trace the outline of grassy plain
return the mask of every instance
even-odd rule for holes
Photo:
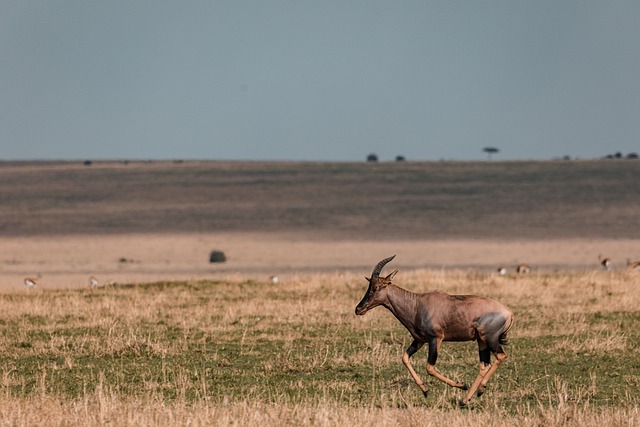
[[[509,359],[501,366],[485,394],[461,410],[455,403],[462,393],[428,377],[425,371],[426,351],[415,354],[413,362],[431,390],[426,401],[401,362],[401,355],[411,341],[408,334],[386,309],[379,308],[359,318],[352,311],[367,287],[361,275],[341,274],[308,275],[286,282],[221,281],[167,282],[70,290],[26,290],[1,294],[2,327],[0,385],[0,423],[4,425],[304,425],[394,425],[563,426],[640,425],[640,275],[633,271],[535,274],[527,276],[480,274],[468,271],[418,270],[403,272],[397,277],[400,286],[419,292],[437,288],[452,293],[488,295],[505,303],[516,313],[516,324],[510,334]],[[477,373],[477,351],[474,343],[444,343],[438,369],[454,378],[469,382]]]

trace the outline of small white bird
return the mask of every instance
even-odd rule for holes
[[[96,277],[94,276],[90,276],[89,279],[89,285],[92,287],[97,287],[99,283]]]
[[[29,277],[25,277],[23,281],[23,284],[28,287],[36,287],[37,285],[38,278]]]
[[[279,279],[277,275],[276,277],[274,274],[274,276],[270,276],[270,281],[275,284],[279,283]]]

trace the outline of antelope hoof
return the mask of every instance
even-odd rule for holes
[[[469,386],[465,383],[463,383],[459,386],[458,386],[460,389],[465,390],[465,391],[469,389]]]
[[[458,402],[458,406],[462,408],[467,406],[468,401],[467,401],[464,399],[460,399]]]
[[[483,395],[485,391],[485,388],[483,387],[479,387],[476,394],[477,394],[477,397],[479,397]]]
[[[428,396],[428,390],[423,390],[423,395],[426,399]]]

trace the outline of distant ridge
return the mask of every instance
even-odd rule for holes
[[[275,233],[291,232],[315,238],[400,238],[417,239],[462,238],[640,238],[640,187],[629,184],[640,180],[640,170],[636,161],[404,162],[352,163],[346,162],[135,161],[113,161],[86,164],[82,161],[0,162],[0,194],[3,200],[0,210],[0,236],[115,233],[252,231]]]

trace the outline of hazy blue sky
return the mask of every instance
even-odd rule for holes
[[[489,145],[501,148],[495,159],[545,159],[568,155],[587,159],[613,152],[640,152],[640,1],[510,1],[263,1],[134,1],[0,0],[0,159],[166,159],[362,160],[373,151],[384,161],[403,154],[408,160],[483,159],[482,148]]]

